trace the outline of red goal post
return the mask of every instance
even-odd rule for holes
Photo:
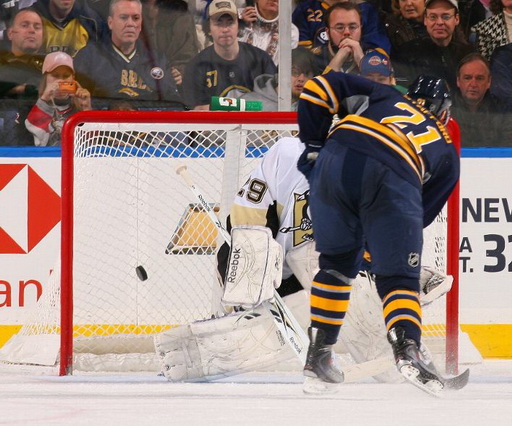
[[[151,112],[89,111],[75,114],[67,121],[62,134],[62,218],[61,268],[51,275],[35,319],[24,326],[13,343],[14,353],[7,357],[10,363],[56,365],[58,374],[65,375],[76,371],[157,371],[152,336],[168,327],[210,317],[218,308],[218,286],[215,269],[216,231],[174,171],[177,163],[184,163],[223,221],[226,217],[235,194],[266,150],[280,138],[297,134],[296,114],[291,112]],[[448,213],[440,216],[425,240],[424,259],[430,265],[454,275],[454,285],[448,296],[424,309],[424,336],[436,355],[446,358],[448,371],[456,371],[458,359],[458,192],[449,201]],[[48,353],[43,362],[39,361],[32,350],[21,349],[35,345]],[[134,270],[140,264],[149,274],[145,282],[138,279]]]
[[[235,145],[239,145],[240,132],[253,132],[253,137],[248,136],[255,151],[263,147],[267,148],[281,136],[289,136],[294,134],[296,126],[296,113],[244,113],[222,112],[111,112],[92,111],[75,115],[67,124],[63,132],[62,171],[62,200],[63,204],[62,227],[62,258],[61,303],[62,321],[60,363],[60,375],[70,374],[73,363],[73,335],[76,331],[73,318],[73,216],[74,178],[75,170],[73,165],[76,151],[76,139],[77,129],[87,123],[112,123],[116,125],[122,123],[129,127],[136,123],[156,128],[160,125],[172,127],[162,132],[186,133],[187,143],[193,141],[198,145],[221,147],[231,141]],[[245,176],[235,172],[235,180],[229,185],[225,181],[220,190],[222,197],[226,198],[226,192],[230,192],[229,196],[231,200],[250,170],[245,166]],[[211,227],[207,218],[203,218],[203,226],[207,232],[217,234]],[[190,173],[197,173],[201,174],[203,170],[193,166]],[[184,318],[184,322],[203,318],[191,316]],[[186,150],[187,146],[180,146],[183,141],[179,141],[177,148]],[[240,152],[240,146],[236,146],[233,151]],[[207,312],[203,317],[209,317],[212,312]],[[224,140],[219,133],[226,132]],[[169,167],[169,174],[173,173],[174,168]],[[244,165],[237,165],[236,169],[240,170]],[[225,170],[230,168],[229,164],[224,166]],[[234,138],[230,138],[229,134],[235,134]],[[213,153],[211,157],[215,158],[217,154]],[[199,134],[206,131],[206,136]],[[227,212],[220,213],[225,217]],[[223,173],[228,177],[231,173]],[[216,308],[212,303],[212,311]],[[218,205],[223,205],[219,199]],[[128,140],[124,144],[131,144]],[[231,159],[237,161],[236,156]],[[231,185],[231,192],[227,189]],[[189,189],[185,189],[187,196]],[[195,132],[192,138],[188,137]],[[245,145],[242,150],[246,150]]]

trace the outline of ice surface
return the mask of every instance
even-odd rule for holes
[[[69,377],[17,375],[12,372],[0,373],[0,424],[13,425],[106,425],[110,426],[133,425],[198,425],[249,426],[256,425],[273,426],[359,425],[456,426],[512,426],[512,360],[494,360],[473,366],[470,382],[465,389],[446,393],[442,399],[431,397],[409,384],[381,384],[369,379],[362,382],[342,385],[338,394],[322,396],[305,395],[302,391],[302,376],[298,373],[254,373],[237,376],[216,383],[177,384],[169,383],[162,377],[136,376],[75,376]]]

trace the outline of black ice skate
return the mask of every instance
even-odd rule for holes
[[[343,372],[339,370],[336,364],[335,354],[331,345],[324,344],[325,336],[325,332],[320,329],[309,327],[308,332],[310,341],[303,373],[306,378],[303,388],[305,393],[323,393],[335,391],[335,384],[343,383],[344,379]]]
[[[405,338],[405,331],[400,327],[395,327],[388,331],[388,341],[391,343],[397,367],[399,371],[409,382],[428,393],[432,395],[437,395],[444,389],[444,381],[435,368],[431,360],[424,358],[417,344],[414,340]]]

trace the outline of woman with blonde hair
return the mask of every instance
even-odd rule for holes
[[[63,124],[69,116],[78,111],[91,110],[91,97],[89,91],[81,87],[75,79],[73,60],[68,54],[59,51],[50,53],[45,57],[42,68],[43,77],[39,87],[39,98],[25,121],[25,126],[34,135],[34,145],[39,146],[58,146],[61,142],[61,132]]]

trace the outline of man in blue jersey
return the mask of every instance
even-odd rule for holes
[[[313,280],[311,294],[311,326],[308,330],[311,342],[304,371],[305,376],[322,383],[343,383],[343,375],[334,364],[332,346],[336,341],[348,307],[352,282],[360,269],[365,248],[371,253],[377,289],[383,304],[385,324],[398,368],[404,377],[423,390],[434,394],[442,390],[444,382],[430,362],[421,355],[421,310],[418,298],[420,265],[423,241],[422,232],[439,213],[459,178],[459,157],[445,126],[451,102],[445,82],[433,77],[421,76],[409,89],[409,96],[403,97],[396,89],[348,74],[331,72],[314,78],[306,84],[300,100],[298,116],[301,140],[307,147],[299,162],[299,169],[307,175],[311,184],[310,207],[315,229],[316,250],[320,252],[319,264],[320,270]],[[332,125],[335,114],[341,119]]]
[[[300,2],[295,8],[292,15],[292,22],[296,25],[299,30],[299,45],[309,48],[312,48],[315,53],[323,46],[328,44],[330,39],[329,30],[329,23],[325,16],[330,8],[339,3],[349,1],[347,0],[306,0]],[[364,49],[375,48],[382,48],[389,54],[391,45],[383,25],[380,21],[378,11],[372,3],[367,1],[356,2],[361,12],[362,25],[364,29],[362,37],[362,41]]]

